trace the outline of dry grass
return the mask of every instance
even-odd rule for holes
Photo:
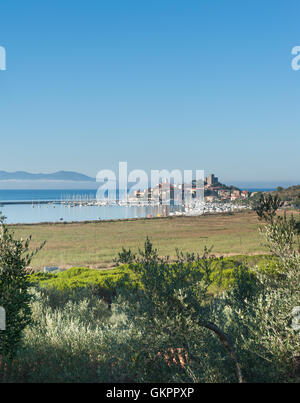
[[[81,266],[98,267],[111,267],[116,256],[123,246],[137,251],[138,247],[142,247],[147,234],[161,255],[168,255],[172,257],[176,255],[175,251],[176,247],[185,252],[202,252],[205,246],[213,246],[213,253],[226,255],[263,253],[267,250],[261,245],[262,241],[257,231],[259,224],[255,214],[251,212],[244,212],[231,215],[222,214],[194,217],[176,217],[153,219],[123,220],[118,221],[60,224],[16,225],[12,226],[17,237],[24,238],[31,234],[33,239],[32,246],[35,247],[44,240],[48,242],[31,264],[36,268],[48,265],[63,267]]]

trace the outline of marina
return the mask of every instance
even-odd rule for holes
[[[8,224],[21,224],[67,222],[77,222],[110,220],[181,216],[197,216],[205,214],[214,214],[240,211],[246,208],[245,206],[229,202],[190,200],[179,205],[172,205],[172,203],[164,203],[163,205],[159,199],[149,200],[144,200],[131,196],[118,195],[120,200],[97,200],[96,192],[85,193],[79,190],[74,190],[71,194],[55,191],[22,191],[14,192],[1,190],[0,193],[0,210],[5,217]]]
[[[142,204],[138,205],[117,203],[113,204],[91,204],[57,203],[52,202],[48,203],[28,203],[6,204],[1,207],[2,214],[6,217],[7,224],[26,224],[52,222],[73,222],[94,221],[145,218],[181,216],[197,216],[207,214],[216,214],[237,211],[241,211],[245,207],[231,204],[213,203],[206,203],[192,206],[170,207],[172,206],[152,205]]]

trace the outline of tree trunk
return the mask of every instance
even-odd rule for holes
[[[233,362],[234,363],[236,375],[237,375],[238,383],[244,383],[244,382],[240,366],[233,350],[233,348],[227,335],[220,329],[214,324],[210,322],[206,322],[208,323],[202,323],[201,325],[215,333],[227,351],[229,356]]]

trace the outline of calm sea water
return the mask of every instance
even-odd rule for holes
[[[96,198],[96,189],[88,190],[82,190],[78,189],[70,190],[50,190],[46,189],[34,190],[25,189],[17,190],[0,190],[0,201],[42,201],[44,200],[55,201],[65,200],[75,198]]]
[[[125,219],[130,218],[140,218],[145,217],[149,214],[156,216],[163,213],[164,207],[135,207],[113,206],[90,206],[74,207],[70,208],[63,205],[43,204],[39,205],[25,204],[13,205],[0,205],[0,210],[6,218],[6,222],[11,224],[20,223],[60,222],[84,221],[95,220]],[[81,190],[77,189],[71,190],[29,190],[0,190],[0,202],[15,201],[50,201],[73,200],[87,200],[96,198],[96,190]],[[274,189],[244,189],[252,191],[268,191]]]
[[[241,189],[244,190],[248,190],[250,192],[265,192],[274,191],[277,189],[275,188],[262,188],[264,189],[260,188],[250,188],[246,189]]]
[[[135,207],[113,206],[84,206],[68,207],[64,205],[56,204],[44,204],[38,205],[24,204],[1,205],[0,210],[6,218],[6,222],[10,224],[23,223],[58,222],[86,221],[93,220],[128,219],[129,218],[141,218],[145,217],[149,214],[156,216],[163,213],[164,207]],[[73,200],[87,200],[96,198],[96,190],[4,190],[0,190],[0,202],[15,201],[50,201]]]

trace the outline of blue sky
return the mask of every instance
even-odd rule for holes
[[[119,161],[128,161],[129,169],[203,169],[207,172],[214,172],[224,181],[292,181],[300,183],[300,71],[291,70],[292,48],[300,43],[300,4],[298,0],[244,2],[236,0],[151,0],[98,0],[76,1],[2,0],[0,6],[0,45],[7,49],[7,71],[0,71],[0,103],[1,169],[9,171],[51,172],[59,170],[75,170],[94,177],[99,169],[116,168]]]

